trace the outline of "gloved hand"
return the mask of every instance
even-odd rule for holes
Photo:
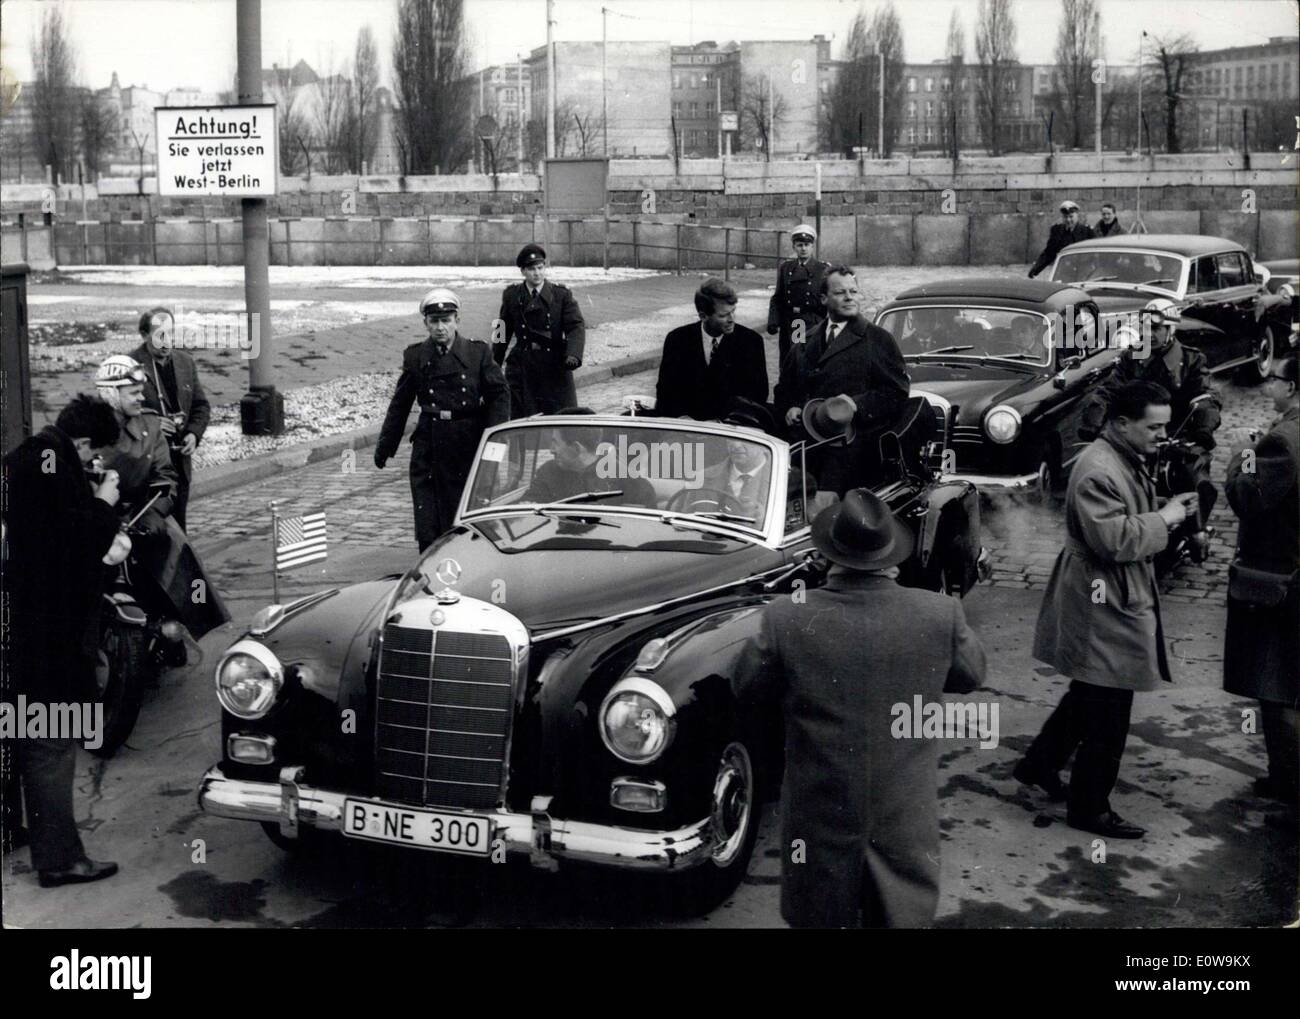
[[[383,469],[388,459],[388,456],[384,454],[376,447],[373,458],[376,468]]]
[[[581,365],[581,361],[576,357],[570,355],[565,357],[564,362],[564,367],[568,370],[573,370],[577,368]]]
[[[149,508],[134,525],[133,530],[146,537],[158,537],[166,533],[166,518],[154,508]]]

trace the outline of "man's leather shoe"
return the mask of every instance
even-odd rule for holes
[[[99,862],[83,857],[66,870],[56,871],[40,871],[38,877],[39,885],[44,888],[55,887],[67,884],[92,882],[107,878],[117,873],[118,865],[113,862]]]
[[[1027,760],[1022,760],[1013,771],[1013,777],[1025,785],[1037,786],[1044,790],[1052,801],[1061,802],[1067,800],[1067,789],[1057,774],[1050,772],[1038,772],[1031,769]]]
[[[1112,810],[1098,815],[1087,816],[1077,815],[1067,815],[1067,824],[1073,828],[1116,839],[1140,839],[1146,834],[1146,830],[1126,821]]]

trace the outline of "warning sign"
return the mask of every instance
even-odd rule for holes
[[[158,107],[155,112],[159,195],[167,196],[271,196],[277,192],[278,154],[274,104],[212,107]]]

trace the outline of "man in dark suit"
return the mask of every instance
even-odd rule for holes
[[[1237,553],[1229,572],[1227,629],[1224,644],[1224,688],[1230,693],[1260,700],[1260,724],[1268,760],[1268,775],[1254,780],[1255,793],[1287,803],[1293,816],[1300,798],[1300,688],[1296,662],[1300,659],[1300,389],[1300,374],[1294,354],[1279,362],[1265,384],[1279,418],[1257,444],[1235,448],[1228,466],[1225,487],[1229,503],[1239,519]]]
[[[374,463],[381,470],[398,448],[412,404],[418,401],[421,413],[411,438],[410,484],[413,498],[416,538],[421,553],[452,524],[483,430],[510,419],[510,396],[507,383],[486,344],[458,334],[459,299],[447,288],[434,288],[421,299],[420,308],[429,337],[404,349],[402,369],[375,448]]]
[[[688,416],[698,420],[720,420],[738,397],[765,404],[768,394],[768,381],[763,341],[759,334],[735,322],[734,314],[738,298],[733,287],[720,279],[708,278],[700,287],[693,298],[700,321],[673,330],[666,336],[658,375],[655,415],[665,417]]]
[[[113,409],[104,400],[80,395],[59,413],[55,424],[26,439],[4,458],[4,481],[9,500],[5,511],[7,558],[3,570],[3,585],[10,615],[6,630],[4,696],[19,695],[44,704],[78,704],[97,700],[95,669],[101,594],[106,573],[102,561],[118,532],[118,477],[109,471],[102,482],[92,485],[84,468],[94,456],[110,454],[121,431]],[[30,832],[32,863],[42,887],[99,880],[117,872],[117,865],[87,859],[73,814],[73,785],[78,741],[69,733],[5,741],[19,759]],[[6,815],[12,807],[12,785],[6,781]]]
[[[171,515],[183,531],[186,527],[186,510],[192,475],[192,454],[201,440],[210,418],[210,405],[198,376],[193,356],[184,351],[174,349],[175,337],[174,316],[169,308],[155,306],[140,317],[138,329],[144,340],[130,355],[145,371],[144,404],[156,411],[169,447],[171,460],[179,479],[171,510]]]
[[[1066,246],[1084,240],[1094,237],[1093,230],[1080,220],[1078,205],[1069,199],[1060,204],[1061,222],[1052,226],[1046,246],[1027,274],[1030,278],[1034,278],[1045,268],[1052,265],[1058,253]]]
[[[501,307],[492,338],[492,355],[498,365],[503,365],[510,389],[512,418],[528,417],[538,413],[554,414],[577,403],[573,371],[581,365],[585,342],[585,324],[576,299],[567,287],[547,281],[547,256],[542,246],[528,243],[515,260],[524,278],[523,282],[505,287]]]
[[[1094,237],[1106,237],[1117,234],[1121,236],[1125,232],[1117,217],[1115,204],[1107,202],[1102,204],[1100,208],[1100,219],[1093,228]]]
[[[802,409],[811,399],[845,396],[852,402],[855,439],[846,445],[826,445],[812,451],[808,462],[821,490],[841,494],[848,489],[870,484],[879,471],[879,436],[901,414],[908,397],[910,384],[905,363],[892,334],[872,324],[859,313],[861,297],[853,271],[846,266],[833,266],[823,279],[821,297],[829,317],[814,328],[805,344],[794,344],[782,366],[775,397],[778,414],[791,429],[791,440],[811,438],[801,427]]]
[[[812,226],[801,225],[792,232],[791,238],[796,258],[781,261],[778,267],[776,287],[769,303],[767,330],[768,335],[778,334],[779,363],[788,353],[797,322],[805,334],[825,316],[820,297],[821,281],[831,264],[813,257],[816,241],[816,231]]]
[[[943,692],[967,693],[982,683],[986,665],[984,651],[955,598],[898,585],[897,566],[910,556],[915,539],[884,502],[867,489],[856,489],[816,517],[812,526],[813,543],[833,565],[824,587],[808,591],[803,601],[779,597],[764,607],[758,636],[742,653],[732,684],[738,697],[780,701],[785,722],[785,771],[781,793],[782,915],[794,927],[923,927],[933,923],[938,901],[940,837],[938,811],[939,740],[896,736],[897,706],[941,702]]]

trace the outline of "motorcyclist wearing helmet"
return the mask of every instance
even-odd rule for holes
[[[1115,362],[1110,377],[1086,399],[1079,430],[1081,438],[1090,439],[1100,430],[1111,394],[1126,383],[1138,380],[1159,384],[1171,394],[1172,417],[1168,430],[1170,436],[1188,440],[1208,452],[1216,446],[1214,434],[1221,422],[1221,400],[1210,382],[1210,374],[1205,356],[1199,351],[1184,346],[1177,340],[1176,329],[1181,320],[1173,300],[1158,298],[1139,311],[1143,332],[1150,340],[1138,347],[1127,347]]]
[[[170,512],[178,479],[171,459],[166,437],[157,414],[144,405],[144,386],[146,375],[138,363],[126,355],[111,355],[98,367],[94,381],[99,394],[113,407],[121,430],[118,441],[111,454],[104,458],[104,467],[118,472],[122,503],[134,516],[157,491],[163,493],[136,523],[135,530],[150,542],[156,542],[164,537],[166,519]]]

